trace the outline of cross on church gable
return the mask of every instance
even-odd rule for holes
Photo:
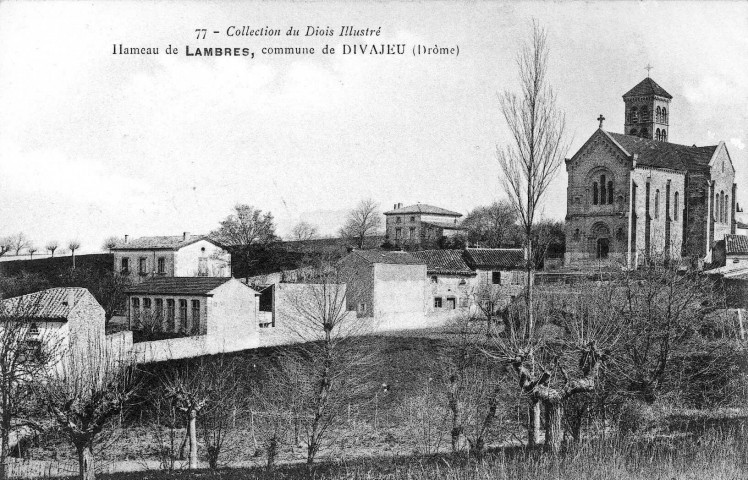
[[[605,119],[605,118],[601,113],[600,115],[597,119],[599,122],[599,128],[602,129],[603,127],[603,123]]]

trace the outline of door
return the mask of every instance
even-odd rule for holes
[[[608,258],[609,250],[609,238],[601,238],[597,240],[597,259],[604,259]]]
[[[201,257],[200,259],[199,257],[198,270],[198,276],[208,276],[208,262],[206,257]]]
[[[455,309],[456,307],[456,299],[454,298],[448,298],[447,301],[447,308],[450,309]]]

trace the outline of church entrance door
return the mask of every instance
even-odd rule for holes
[[[609,250],[609,238],[599,238],[597,241],[597,259],[604,259],[608,258]]]

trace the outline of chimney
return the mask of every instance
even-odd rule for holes
[[[393,209],[397,209],[397,204],[396,202],[393,206]]]
[[[128,240],[129,236],[130,235],[126,234],[124,236],[124,243],[128,243]]]
[[[187,240],[189,238],[190,234],[191,233],[186,231],[184,232],[183,233],[183,240]]]

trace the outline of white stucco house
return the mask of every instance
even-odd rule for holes
[[[153,236],[130,239],[127,234],[112,250],[114,261],[114,271],[130,276],[135,283],[151,278],[164,277],[231,277],[231,255],[224,247],[211,238],[201,235],[191,235],[185,231],[182,235],[172,236]]]
[[[143,363],[249,349],[258,347],[258,310],[260,293],[236,279],[229,277],[155,277],[134,285],[127,290],[128,302],[127,316],[129,328],[134,331],[135,342],[133,347],[137,360]],[[149,341],[138,342],[136,338],[144,338]],[[142,335],[147,331],[153,340],[148,340],[148,335]]]
[[[92,348],[99,348],[105,345],[105,311],[87,289],[75,287],[60,287],[47,289],[21,296],[9,298],[0,302],[0,329],[9,322],[23,322],[29,350],[46,354],[52,354],[56,357],[67,352],[84,354]]]

